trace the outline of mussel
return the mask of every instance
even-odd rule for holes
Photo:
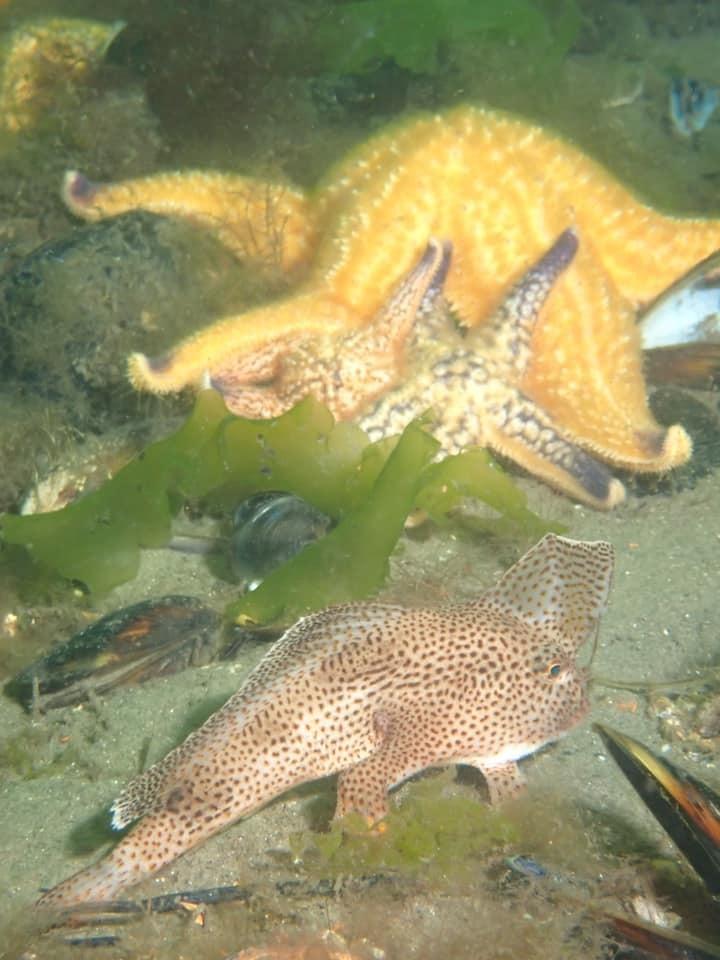
[[[600,735],[608,751],[645,804],[692,866],[713,897],[720,895],[720,796],[706,784],[655,754],[637,740],[603,725],[596,724],[595,728]]]
[[[28,709],[46,710],[82,702],[120,686],[144,681],[151,677],[166,676],[191,666],[202,665],[217,657],[223,641],[220,615],[194,598],[183,596],[167,596],[160,599],[140,602],[106,615],[21,671],[4,686],[5,693]]]
[[[233,514],[233,530],[230,540],[230,562],[234,575],[250,589],[254,589],[271,571],[287,561],[310,543],[325,535],[332,525],[332,519],[300,497],[291,493],[276,491],[267,491],[253,495],[238,506]]]
[[[309,544],[325,535],[334,524],[331,518],[297,495],[281,491],[261,491],[240,502],[233,513],[231,534],[227,537],[210,538],[178,535],[172,538],[169,545],[172,549],[187,552],[223,555],[234,577],[244,590],[254,590],[269,573],[289,560]]]
[[[607,749],[640,797],[696,871],[712,896],[720,895],[720,796],[706,784],[653,753],[639,742],[604,725],[596,724],[595,728],[600,735]],[[626,960],[651,960],[658,957],[667,960],[720,960],[720,947],[678,930],[634,916],[618,913],[586,899],[577,878],[558,877],[531,858],[514,856],[504,861],[512,873],[535,882],[559,880],[558,895],[580,904],[607,928],[607,948],[604,956]]]
[[[702,261],[663,292],[640,316],[639,325],[648,376],[652,382],[672,382],[692,386],[707,387],[717,378],[720,371],[720,252],[716,252]]]

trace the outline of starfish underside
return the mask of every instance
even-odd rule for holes
[[[67,174],[64,196],[71,209],[90,220],[138,208],[184,217],[212,229],[241,259],[280,266],[299,280],[294,295],[212,324],[156,359],[135,353],[129,363],[135,387],[162,393],[210,381],[223,392],[230,408],[240,415],[264,417],[277,415],[309,392],[326,401],[337,417],[364,420],[373,433],[394,430],[427,408],[428,397],[434,398],[438,436],[448,452],[473,443],[488,444],[570,495],[602,508],[622,500],[623,488],[594,459],[635,471],[665,471],[688,460],[691,443],[681,426],[659,427],[648,408],[635,310],[720,245],[720,222],[667,217],[638,202],[602,168],[566,142],[521,120],[464,106],[444,115],[416,119],[380,134],[346,158],[310,196],[287,186],[237,176],[188,172],[114,184],[93,184],[77,173]],[[438,301],[440,288],[457,321],[471,331],[465,343]],[[441,382],[434,395],[427,386],[430,369]],[[520,303],[532,320],[517,316]],[[539,282],[542,296],[530,295]]]

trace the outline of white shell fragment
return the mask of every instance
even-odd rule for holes
[[[694,343],[720,343],[720,250],[699,263],[688,273],[673,284],[664,292],[640,315],[640,323],[643,350]]]

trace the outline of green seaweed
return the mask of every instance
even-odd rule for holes
[[[360,814],[350,814],[338,821],[334,821],[327,832],[301,831],[290,836],[290,849],[293,857],[323,875],[355,875],[371,870],[390,870],[405,874],[460,875],[477,871],[478,861],[492,851],[498,851],[518,841],[518,827],[507,815],[489,806],[467,788],[459,788],[453,782],[453,770],[423,778],[407,785],[402,803],[392,805],[380,831],[369,826]]]
[[[455,47],[484,41],[527,46],[540,57],[557,61],[568,51],[579,29],[581,17],[575,0],[565,0],[561,3],[550,0],[420,0],[355,0],[329,7],[315,29],[311,41],[315,55],[314,61],[322,69],[342,74],[361,72],[391,58],[399,66],[417,73],[432,74],[437,71],[442,55]]]
[[[165,546],[171,535],[172,518],[186,499],[210,498],[220,501],[264,489],[290,489],[336,517],[341,504],[351,502],[373,481],[369,473],[379,465],[368,462],[367,472],[360,462],[367,440],[360,430],[348,424],[334,425],[327,410],[309,399],[282,417],[265,423],[230,417],[220,396],[209,390],[199,396],[190,418],[175,434],[150,446],[96,491],[56,512],[26,516],[0,515],[0,532],[5,543],[24,545],[35,561],[59,572],[63,577],[84,583],[91,592],[104,592],[136,575],[142,548]]]
[[[387,571],[387,559],[401,533],[407,515],[416,503],[440,522],[468,497],[478,497],[500,514],[487,527],[535,537],[551,528],[526,507],[525,497],[482,450],[474,450],[431,464],[439,445],[415,422],[400,436],[369,445],[365,433],[349,423],[335,423],[327,409],[310,397],[282,416],[268,421],[249,420],[229,415],[220,396],[210,390],[200,393],[191,416],[176,433],[151,445],[99,489],[57,512],[26,516],[0,515],[0,534],[5,547],[24,547],[36,568],[53,571],[99,594],[136,575],[142,549],[165,546],[171,535],[173,518],[187,500],[202,501],[214,508],[228,508],[258,490],[285,490],[298,494],[338,521],[336,529],[267,577],[259,589],[229,606],[228,614],[235,619],[263,622],[294,617],[332,602],[364,597],[380,586]]]
[[[388,558],[403,529],[404,523],[414,504],[424,468],[436,454],[439,444],[416,424],[409,424],[392,451],[364,501],[349,511],[333,531],[304,550],[268,576],[258,588],[230,606],[227,612],[233,619],[241,621],[268,622],[282,618],[289,620],[300,614],[332,603],[365,597],[380,587],[386,576]]]
[[[471,448],[458,455],[450,456],[426,469],[415,505],[427,512],[435,522],[441,525],[449,523],[454,512],[466,498],[477,498],[497,512],[497,517],[473,518],[473,526],[478,530],[502,536],[512,535],[520,530],[530,539],[536,539],[548,532],[562,533],[565,528],[557,524],[548,524],[528,508],[526,496],[499,466],[485,449]]]

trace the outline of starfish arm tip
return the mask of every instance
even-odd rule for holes
[[[635,433],[635,457],[625,460],[617,458],[617,464],[640,473],[663,473],[683,465],[690,459],[693,451],[692,439],[683,427],[677,424],[666,428],[638,429]]]
[[[101,184],[91,181],[83,174],[76,170],[69,170],[64,174],[61,192],[61,197],[65,205],[74,213],[86,219],[98,219],[99,213],[94,206],[94,201]]]
[[[167,355],[157,358],[151,358],[142,353],[137,352],[130,355],[128,362],[128,377],[132,386],[139,391],[146,391],[154,393],[166,393],[181,389],[184,384],[177,384],[169,381],[166,374],[172,370],[170,359]]]
[[[673,425],[668,428],[664,440],[661,458],[667,470],[682,465],[690,459],[693,449],[692,439],[683,427],[679,425]]]
[[[559,260],[559,265],[556,269],[562,270],[572,261],[579,247],[579,236],[575,227],[568,227],[559,235],[553,246],[548,252],[548,258]]]
[[[608,486],[608,491],[606,499],[604,503],[599,505],[604,509],[610,510],[622,503],[626,497],[626,492],[625,487],[621,481],[616,478],[612,478]]]

